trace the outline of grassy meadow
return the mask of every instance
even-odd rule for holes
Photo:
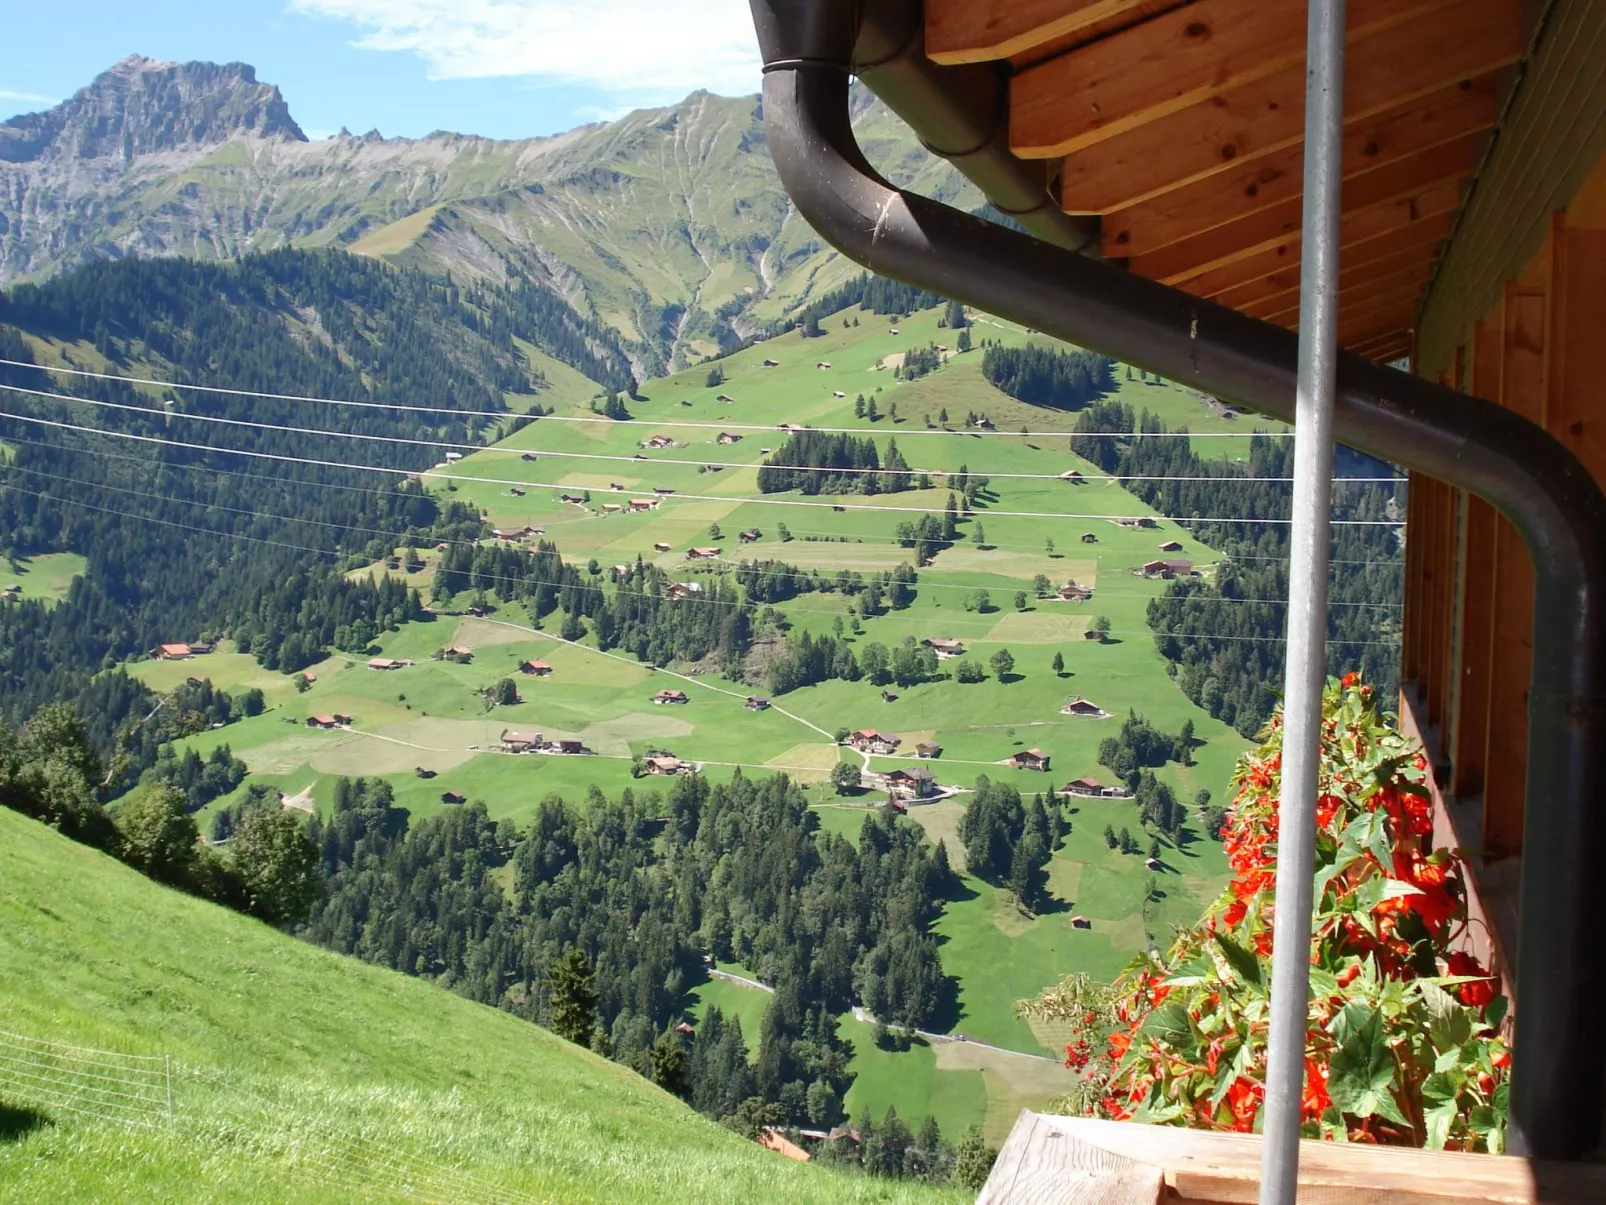
[[[452,1201],[460,1205],[645,1202],[958,1202],[960,1193],[840,1174],[768,1153],[717,1126],[633,1073],[526,1023],[418,980],[314,948],[232,912],[158,886],[131,870],[10,811],[0,809],[0,1025],[9,1061],[0,1064],[0,1202],[24,1205],[58,1201],[307,1203]],[[59,1075],[18,1052],[26,1039],[172,1060],[172,1123],[164,1114],[159,1073],[151,1110],[132,1105],[119,1125],[91,1091],[62,1095]],[[81,1050],[72,1057],[98,1074],[128,1075]]]
[[[13,558],[0,568],[0,591],[15,585],[21,588],[16,591],[8,591],[6,597],[22,599],[43,599],[47,604],[65,599],[73,580],[85,573],[86,561],[82,555],[69,552],[60,552]]]
[[[339,775],[381,775],[415,819],[443,809],[446,791],[484,802],[493,816],[526,821],[544,795],[655,790],[658,780],[631,778],[632,757],[665,748],[718,781],[737,772],[782,771],[807,784],[823,828],[854,838],[875,794],[838,799],[826,780],[839,758],[859,758],[832,745],[836,729],[872,727],[943,746],[931,769],[956,795],[909,812],[962,868],[958,828],[968,790],[983,773],[1031,795],[1085,774],[1109,779],[1096,750],[1133,709],[1167,732],[1191,720],[1199,743],[1192,764],[1157,771],[1186,805],[1203,789],[1221,802],[1244,739],[1191,704],[1169,678],[1146,625],[1145,607],[1165,586],[1134,573],[1170,539],[1207,575],[1219,555],[1164,517],[1144,530],[1119,525],[1153,513],[1067,447],[1076,414],[1023,405],[984,380],[979,349],[912,383],[895,380],[891,366],[910,347],[957,341],[932,310],[897,320],[853,310],[825,321],[825,336],[805,341],[796,331],[721,360],[725,382],[707,386],[707,365],[643,385],[627,423],[596,420],[575,381],[548,380],[571,391],[569,404],[495,445],[425,477],[431,488],[479,507],[493,527],[537,526],[577,565],[655,560],[685,582],[741,559],[779,559],[807,569],[879,571],[913,558],[893,537],[899,518],[940,511],[949,495],[943,475],[964,469],[991,479],[958,543],[921,570],[910,607],[863,621],[856,645],[949,636],[983,664],[1006,648],[1016,664],[1010,677],[962,685],[951,677],[899,690],[891,703],[871,683],[833,681],[792,691],[758,714],[743,706],[762,686],[641,665],[631,657],[557,639],[555,615],[538,631],[517,603],[484,618],[445,614],[382,636],[373,652],[416,664],[384,673],[366,668],[366,656],[337,655],[312,668],[307,692],[227,649],[186,663],[136,663],[129,668],[157,689],[194,674],[226,688],[260,686],[271,705],[261,716],[189,738],[202,754],[225,742],[250,767],[250,777],[327,807]],[[858,1039],[849,1107],[936,1115],[950,1136],[977,1120],[999,1141],[1021,1106],[1040,1107],[1065,1087],[1057,1034],[1014,1017],[1014,1003],[1077,969],[1108,978],[1173,926],[1192,922],[1226,879],[1222,851],[1193,825],[1180,848],[1165,848],[1152,900],[1144,860],[1107,849],[1104,826],[1142,831],[1130,801],[1082,801],[1072,816],[1073,831],[1050,863],[1051,907],[1025,917],[1005,890],[966,874],[937,924],[945,969],[958,980],[957,1006],[938,1028],[972,1039],[888,1052]],[[897,443],[911,467],[933,473],[935,489],[889,495],[757,498],[756,465],[783,439],[782,422],[855,429]],[[1191,392],[1116,369],[1119,397],[1212,438],[1197,445],[1205,455],[1243,455],[1251,420],[1219,416]],[[849,615],[843,595],[809,592],[779,606],[793,631],[830,632]],[[693,1015],[714,1004],[740,1015],[753,1042],[764,994],[719,980],[695,989]],[[505,755],[495,748],[505,728],[582,739],[594,756]],[[1093,587],[1090,602],[1035,600],[1033,577]],[[1031,747],[1051,755],[1049,774],[1007,768],[1004,759]],[[478,692],[510,676],[523,701],[490,709]],[[1022,344],[1026,331],[979,319],[972,336]],[[354,717],[349,731],[311,731],[305,717],[335,711]],[[608,511],[657,488],[674,490],[647,513]],[[1069,717],[1059,710],[1069,696],[1089,697],[1108,718]],[[725,549],[721,564],[690,566],[685,550],[709,543]],[[687,706],[656,707],[650,697],[666,685],[688,691]],[[964,433],[966,411],[986,413],[1000,434]],[[429,589],[438,555],[427,549],[411,584]],[[430,659],[447,644],[473,650],[469,665]],[[524,659],[547,660],[554,672],[538,679],[516,672]],[[879,420],[854,418],[857,394],[875,399]],[[1098,616],[1110,621],[1108,641],[1085,637]],[[887,771],[910,759],[876,756],[866,766]],[[645,441],[662,432],[679,446],[649,451]],[[560,502],[561,493],[591,494],[585,505]],[[757,543],[738,545],[738,531],[758,529]],[[1085,484],[1059,479],[1074,467]]]

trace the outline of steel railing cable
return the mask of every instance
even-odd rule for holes
[[[169,505],[182,505],[286,523],[297,523],[374,536],[400,538],[404,534],[390,529],[366,527],[297,516],[284,516],[258,510],[234,507],[201,499],[188,499],[54,474],[24,466],[10,465],[9,470],[63,483],[154,500]],[[832,574],[766,569],[763,576],[811,582],[832,580]],[[1242,605],[1286,605],[1286,600],[1223,596],[1210,600]],[[481,573],[472,569],[465,569],[475,580],[518,585],[527,584],[528,579]],[[924,581],[916,583],[915,588],[961,591],[973,594],[978,587],[962,584]],[[1150,599],[1160,597],[1149,592],[1122,591],[1099,588],[1096,592],[1099,597],[1136,598]],[[1401,603],[1337,600],[1331,605],[1381,609],[1399,608]],[[451,547],[476,548],[485,546],[486,540],[436,540]],[[723,562],[724,569],[749,564],[761,566],[779,559],[779,557]],[[867,537],[859,543],[901,545],[892,537]],[[34,496],[56,498],[56,495],[33,491],[22,491]],[[333,556],[346,555],[337,549],[327,549],[324,554]],[[127,513],[130,518],[145,518],[149,516]]]
[[[585,487],[522,479],[504,479],[471,474],[458,474],[437,470],[411,470],[210,445],[75,424],[0,411],[0,418],[103,436],[205,452],[406,477],[426,476],[442,480],[517,487],[571,490]],[[918,513],[907,507],[892,507],[849,502],[811,501],[740,495],[676,492],[684,500],[743,503],[805,509],[899,514],[906,518]],[[984,513],[995,518],[1065,519],[1083,521],[1118,521],[1123,516],[1099,513],[1017,511],[988,508]],[[1291,522],[1285,518],[1230,516],[1158,516],[1153,517],[1176,523],[1235,523],[1286,526]],[[182,416],[209,422],[294,433],[392,441],[393,438],[270,426],[239,420],[194,415]],[[1399,527],[1400,523],[1390,520],[1333,519],[1333,526]],[[119,404],[92,402],[88,404],[135,410],[153,416],[161,416],[143,407],[124,407]],[[78,402],[86,400],[63,396],[63,400]],[[429,442],[405,440],[409,443]]]
[[[349,555],[339,551],[232,533],[102,506],[72,498],[64,498],[15,486],[6,486],[18,492],[35,497],[47,497],[59,503],[226,539],[233,539],[285,548],[338,559]],[[1272,636],[1238,636],[1207,633],[1178,633],[1111,629],[1111,635],[1136,636],[1170,635],[1180,639],[1220,639],[1280,643],[1284,638]],[[741,600],[723,600],[690,597],[677,601],[681,603],[734,606],[747,605]],[[956,618],[943,618],[943,626],[996,626],[996,620],[967,620]],[[1394,647],[1398,641],[1365,641],[1335,640],[1330,643],[1358,646]],[[788,611],[846,617],[842,611],[788,606]],[[647,592],[616,586],[615,591],[634,597],[654,597]],[[530,627],[533,634],[550,638],[548,634]],[[523,582],[527,579],[487,578],[483,580],[510,580]],[[582,589],[601,589],[600,585],[582,585]],[[465,571],[472,578],[472,571]]]
[[[858,466],[762,465],[755,463],[559,450],[530,450],[443,439],[423,439],[290,426],[132,405],[0,383],[0,390],[166,418],[186,419],[285,432],[468,451],[480,455],[549,457],[629,464],[673,465],[723,470],[777,468],[788,472],[943,477],[980,476],[992,479],[1059,481],[1079,486],[1137,481],[1153,482],[1170,481],[1197,483],[1250,481],[1291,484],[1292,477],[1250,476],[1122,475],[1096,469],[1071,479],[1066,473],[980,472],[913,466],[898,468]],[[1334,484],[1396,484],[1408,481],[1401,475],[1378,477],[1334,476]],[[785,427],[771,426],[760,429],[773,433],[789,433]],[[796,427],[800,430],[833,431],[829,428]],[[599,419],[605,423],[624,420]]]
[[[146,457],[133,456],[100,449],[56,443],[9,434],[7,442],[50,449],[55,451],[119,460],[165,471],[201,472],[215,475],[285,484],[288,479],[277,475],[253,473],[191,462],[153,461]],[[376,486],[360,486],[313,480],[294,480],[296,487],[323,488],[365,494],[377,494],[382,491]],[[1331,558],[1332,565],[1403,567],[1403,559],[1373,560]],[[989,540],[988,547],[1016,551],[1037,552],[1042,545]],[[1230,554],[1222,556],[1221,561],[1287,561],[1287,557]],[[801,536],[839,537],[841,533],[788,526],[788,531]],[[586,520],[566,517],[543,520],[544,528],[563,527]],[[855,538],[858,542],[879,543],[898,543],[896,537],[860,536]],[[674,503],[675,498],[667,497],[661,500],[666,505]],[[937,511],[920,511],[915,513],[937,515]],[[990,513],[983,508],[973,514],[985,515]],[[588,512],[586,519],[596,517]],[[1121,516],[1110,516],[1113,522]],[[18,464],[9,467],[23,469]]]
[[[139,378],[0,359],[0,365],[87,377],[138,386],[197,391],[222,395],[405,412],[437,413],[460,417],[482,417],[504,420],[524,417],[513,410],[486,411],[377,402],[178,383],[149,378]],[[1044,438],[1089,435],[1102,438],[1204,438],[1243,439],[1251,436],[1234,432],[1078,432],[1070,429],[1047,431],[1009,431],[980,429],[910,428],[902,434],[929,436]],[[583,424],[605,424],[651,426],[673,429],[776,431],[777,425],[640,419],[615,419],[599,415],[551,415],[540,416],[538,420]],[[873,427],[817,427],[812,429],[827,433],[871,435]]]

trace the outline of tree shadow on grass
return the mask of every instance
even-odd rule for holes
[[[33,1132],[53,1123],[47,1115],[25,1106],[13,1106],[0,1101],[0,1143],[18,1142]]]

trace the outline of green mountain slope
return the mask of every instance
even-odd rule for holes
[[[314,949],[253,921],[166,889],[34,822],[0,808],[0,1007],[7,1059],[0,1062],[0,1201],[217,1201],[328,1202],[412,1200],[467,1202],[957,1201],[960,1195],[837,1174],[772,1155],[707,1121],[633,1074],[528,1024],[425,983]],[[147,1128],[105,1122],[91,1092],[71,1096],[88,1114],[46,1103],[61,1077],[18,1051],[14,1035],[141,1055],[172,1055],[173,1124]]]
[[[465,279],[547,281],[584,315],[606,321],[635,346],[643,374],[705,354],[850,271],[793,214],[768,157],[758,99],[694,94],[678,104],[545,138],[505,141],[441,132],[417,140],[343,134],[314,144],[305,139],[276,88],[259,82],[247,65],[169,64],[131,56],[56,109],[0,123],[0,283],[41,277],[95,259],[162,255],[221,258],[283,246],[341,246]],[[867,151],[896,179],[974,206],[981,198],[951,168],[926,154],[910,133],[866,93],[857,104]]]

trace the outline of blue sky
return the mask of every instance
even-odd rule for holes
[[[0,117],[49,107],[131,52],[167,60],[245,61],[256,67],[259,79],[279,85],[296,119],[312,138],[340,129],[417,137],[438,129],[506,138],[551,133],[641,107],[669,103],[700,87],[730,95],[758,91],[757,54],[746,0],[169,0],[160,4],[137,0],[0,0],[0,26],[9,50],[0,60]]]

